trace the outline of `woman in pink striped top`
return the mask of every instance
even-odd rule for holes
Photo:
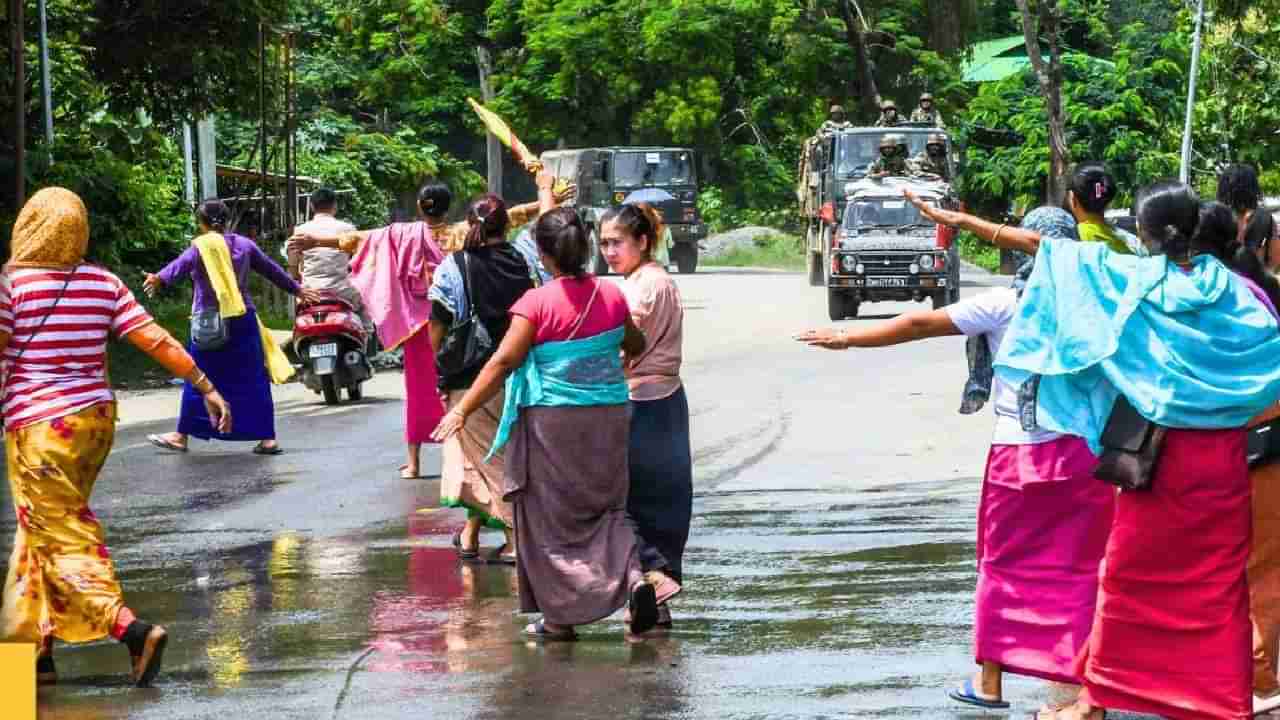
[[[56,681],[51,641],[88,642],[109,636],[125,644],[131,656],[131,678],[139,687],[149,684],[159,670],[167,635],[163,627],[138,620],[125,605],[101,525],[88,504],[89,496],[111,449],[117,409],[107,378],[106,345],[109,335],[126,339],[175,374],[201,389],[208,411],[221,427],[231,427],[230,408],[183,348],[151,319],[118,277],[106,270],[83,262],[89,234],[87,210],[74,192],[50,187],[34,195],[17,218],[12,237],[12,253],[0,286],[0,344],[5,370],[0,401],[4,416],[9,482],[18,523],[0,607],[0,641],[38,644],[37,675],[42,684]]]

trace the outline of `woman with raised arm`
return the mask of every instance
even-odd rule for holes
[[[221,200],[208,200],[197,207],[196,216],[200,232],[187,250],[157,273],[145,276],[144,291],[152,297],[163,287],[173,285],[189,277],[193,285],[192,315],[211,308],[220,313],[229,335],[225,347],[215,350],[200,349],[193,341],[188,349],[198,364],[227,395],[236,408],[239,419],[234,432],[222,433],[206,412],[200,391],[189,383],[184,387],[176,432],[147,436],[148,441],[162,449],[186,453],[189,437],[225,441],[257,441],[252,452],[261,455],[278,455],[283,452],[277,441],[271,384],[288,382],[295,371],[260,320],[248,289],[249,272],[256,272],[292,296],[314,298],[314,292],[305,290],[271,259],[249,238],[226,231],[231,212]]]
[[[982,487],[978,521],[978,577],[974,625],[975,659],[981,670],[947,693],[955,701],[987,709],[1009,708],[1001,693],[1004,672],[1078,685],[1081,679],[1071,665],[1090,634],[1098,585],[1098,571],[1112,522],[1114,491],[1091,475],[1097,460],[1081,437],[1026,424],[1018,387],[997,377],[993,384],[995,424]],[[992,357],[1000,351],[1018,307],[1020,291],[1012,287],[993,290],[938,310],[907,313],[892,320],[840,330],[811,331],[798,337],[802,342],[830,349],[888,346],[932,337],[963,335],[983,344]],[[1041,208],[1028,214],[1018,232],[1075,240],[1077,224],[1068,213],[1056,208]]]
[[[543,617],[525,628],[525,635],[540,640],[574,640],[576,626],[603,619],[625,604],[630,612],[629,630],[638,635],[656,626],[658,612],[654,587],[643,578],[635,534],[627,517],[629,412],[623,357],[634,358],[644,351],[646,341],[631,319],[622,290],[583,271],[591,248],[584,225],[574,209],[561,207],[540,217],[533,232],[544,264],[556,279],[528,292],[511,309],[511,325],[498,349],[460,401],[452,406],[434,435],[442,441],[465,429],[469,418],[505,388],[505,404],[491,454],[506,450],[505,500],[512,503],[519,550],[517,557],[521,612],[541,612]]]
[[[1118,494],[1115,520],[1108,542],[1092,634],[1077,663],[1085,686],[1074,706],[1041,713],[1041,718],[1103,718],[1107,708],[1147,713],[1175,719],[1248,717],[1251,713],[1251,634],[1246,576],[1251,516],[1245,425],[1280,397],[1280,334],[1274,313],[1275,291],[1247,276],[1247,268],[1231,268],[1193,242],[1200,220],[1200,202],[1193,189],[1167,181],[1141,191],[1135,204],[1139,235],[1153,257],[1122,256],[1096,243],[1076,244],[1003,232],[967,215],[921,208],[937,221],[976,229],[999,246],[1038,249],[1036,264],[996,362],[997,377],[1018,385],[1037,375],[1036,419],[1045,429],[1081,434],[1109,470],[1109,477],[1129,488]]]
[[[0,610],[0,641],[37,643],[37,679],[42,685],[57,682],[52,640],[81,644],[111,636],[129,651],[131,681],[139,687],[148,686],[159,672],[168,637],[165,628],[139,620],[125,604],[103,527],[89,506],[90,495],[113,445],[117,406],[107,378],[106,355],[108,337],[124,338],[179,378],[184,378],[201,394],[208,417],[221,433],[232,431],[231,409],[187,352],[155,322],[116,275],[84,260],[89,238],[88,212],[80,198],[64,188],[45,188],[34,195],[20,212],[13,230],[10,256],[0,288],[0,343],[6,367],[2,398],[9,483],[17,524]]]
[[[506,240],[509,217],[504,202],[495,195],[486,195],[473,202],[467,213],[472,228],[463,248],[447,257],[438,268],[429,295],[432,302],[431,342],[437,356],[441,390],[448,408],[457,407],[511,327],[511,307],[534,286],[531,261]],[[454,539],[460,558],[468,562],[480,560],[479,536],[483,526],[503,530],[506,542],[486,559],[494,563],[515,564],[517,553],[511,504],[503,500],[505,465],[501,453],[488,457],[505,406],[502,392],[477,409],[460,432],[444,441],[440,505],[467,509],[467,523]],[[485,332],[493,343],[486,353],[472,357],[454,357],[445,345],[452,334],[452,346],[465,347],[470,335]]]

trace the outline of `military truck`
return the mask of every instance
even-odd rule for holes
[[[833,321],[856,316],[861,303],[891,300],[930,300],[939,308],[959,298],[959,259],[952,229],[933,225],[902,198],[902,189],[910,188],[927,201],[947,207],[957,207],[950,184],[937,176],[869,178],[867,172],[880,155],[880,141],[886,134],[898,134],[906,140],[910,158],[923,152],[931,134],[947,135],[944,130],[919,123],[905,123],[889,128],[857,128],[815,136],[805,145],[800,162],[797,194],[806,227],[806,265],[810,286],[827,288],[829,314]],[[948,140],[948,177],[956,176],[955,153]]]
[[[598,249],[601,218],[608,209],[619,205],[633,192],[647,188],[665,192],[673,199],[650,203],[661,213],[671,232],[669,254],[681,273],[695,273],[698,261],[698,242],[706,237],[706,226],[701,220],[697,206],[699,186],[695,152],[687,148],[659,147],[603,147],[546,151],[540,158],[546,169],[559,177],[570,179],[578,185],[576,208],[591,233],[594,256],[590,269],[597,274],[608,273],[608,267]]]
[[[805,224],[806,264],[810,286],[825,287],[830,273],[832,241],[836,230],[844,217],[848,198],[848,188],[866,177],[869,168],[879,157],[880,140],[884,135],[892,133],[901,135],[908,141],[909,157],[915,157],[924,151],[929,135],[936,133],[947,135],[945,130],[921,124],[905,123],[895,127],[863,127],[814,137],[806,145],[801,156],[797,194]],[[950,177],[955,177],[956,167],[954,148],[949,147]]]
[[[853,180],[846,188],[847,203],[841,220],[833,232],[826,283],[830,319],[835,320],[856,317],[862,303],[888,301],[922,301],[929,298],[935,310],[959,300],[959,258],[953,240],[954,232],[927,219],[902,196],[902,189],[908,188],[926,203],[947,206],[953,205],[950,188],[946,183],[918,178],[887,178],[883,180]]]

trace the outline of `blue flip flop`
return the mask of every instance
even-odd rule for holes
[[[949,698],[958,702],[986,709],[1009,709],[1011,704],[1002,700],[988,700],[978,696],[973,686],[972,678],[967,678],[961,688],[949,690],[947,694]]]

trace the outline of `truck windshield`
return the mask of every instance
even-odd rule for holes
[[[879,228],[911,229],[916,228],[932,231],[936,224],[923,216],[914,206],[903,199],[885,198],[864,198],[850,202],[845,211],[843,226],[850,234],[864,233]]]
[[[618,152],[615,159],[614,175],[615,185],[621,187],[661,186],[691,185],[695,183],[694,168],[691,153],[684,151],[648,151],[644,152]]]
[[[909,157],[915,157],[925,150],[929,133],[923,132],[904,132],[900,129],[894,130],[886,129],[884,133],[858,133],[843,135],[838,142],[836,165],[837,173],[843,177],[865,174],[870,166],[879,156],[879,145],[882,135],[895,132],[904,136],[908,143]]]

